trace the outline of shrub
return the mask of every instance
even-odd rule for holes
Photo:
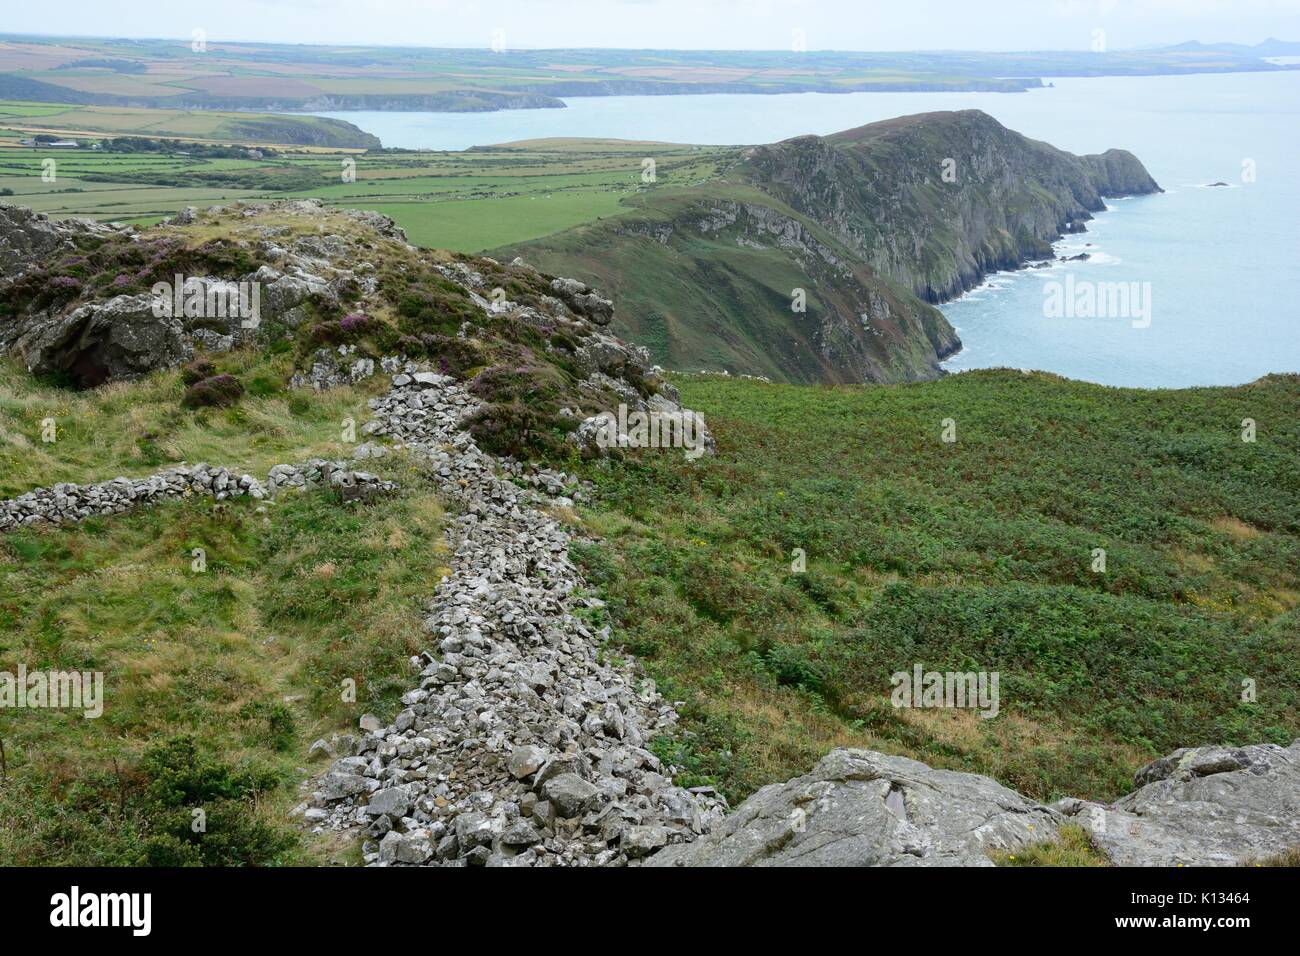
[[[187,408],[210,407],[224,407],[234,405],[243,394],[243,387],[234,376],[227,374],[220,374],[202,380],[190,385],[183,396],[182,405]]]
[[[469,431],[481,448],[499,455],[507,455],[522,459],[559,457],[565,449],[563,425],[558,421],[543,415],[537,410],[516,402],[487,404],[469,418]]]
[[[185,385],[190,386],[209,378],[214,377],[217,373],[215,366],[209,359],[196,359],[182,367],[181,374],[182,381]]]
[[[353,312],[343,317],[339,323],[342,332],[346,335],[352,336],[364,334],[372,324],[370,317],[361,312]]]

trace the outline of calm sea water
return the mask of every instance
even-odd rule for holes
[[[568,109],[468,114],[355,112],[328,114],[349,120],[395,147],[450,149],[550,136],[590,136],[717,144],[762,143],[804,133],[829,133],[902,114],[945,109],[981,108],[1015,130],[1074,152],[1098,152],[1114,146],[1133,150],[1167,192],[1161,195],[1112,201],[1085,233],[1060,242],[1061,255],[1089,252],[1090,260],[993,276],[984,286],[943,307],[967,347],[946,364],[951,371],[994,366],[1033,368],[1112,385],[1159,387],[1243,383],[1271,371],[1300,372],[1300,72],[1139,78],[1056,79],[1054,87],[1021,94],[944,93],[663,96],[570,99]],[[1045,305],[1054,282],[1077,290],[1091,283],[1130,283],[1150,312],[1098,317],[1053,316]]]

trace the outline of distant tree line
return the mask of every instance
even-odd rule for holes
[[[101,147],[104,151],[122,153],[158,153],[171,154],[184,153],[191,156],[214,159],[230,159],[247,158],[249,147],[182,142],[175,139],[156,139],[130,136],[112,138],[103,140]],[[273,157],[278,155],[275,151],[264,147],[258,147],[257,151],[263,157]]]

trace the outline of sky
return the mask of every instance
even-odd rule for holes
[[[116,0],[62,0],[54,5],[6,0],[0,32],[61,35],[189,38],[196,28],[206,31],[209,42],[228,41],[490,47],[495,36],[506,49],[583,47],[788,50],[801,38],[806,48],[869,51],[935,49],[1004,50],[1081,50],[1091,48],[1095,30],[1104,30],[1108,49],[1130,49],[1191,40],[1255,43],[1269,36],[1300,41],[1300,0],[494,0]]]

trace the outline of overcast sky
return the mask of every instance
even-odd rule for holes
[[[506,48],[601,47],[703,49],[790,49],[795,30],[802,31],[808,49],[877,50],[953,49],[1012,50],[1089,48],[1094,29],[1104,29],[1111,50],[1194,40],[1255,43],[1269,36],[1300,41],[1300,0],[469,0],[95,0],[60,0],[56,3],[28,3],[6,0],[0,31],[29,33],[188,38],[195,27],[205,29],[210,40],[488,47],[495,31],[503,31]]]

